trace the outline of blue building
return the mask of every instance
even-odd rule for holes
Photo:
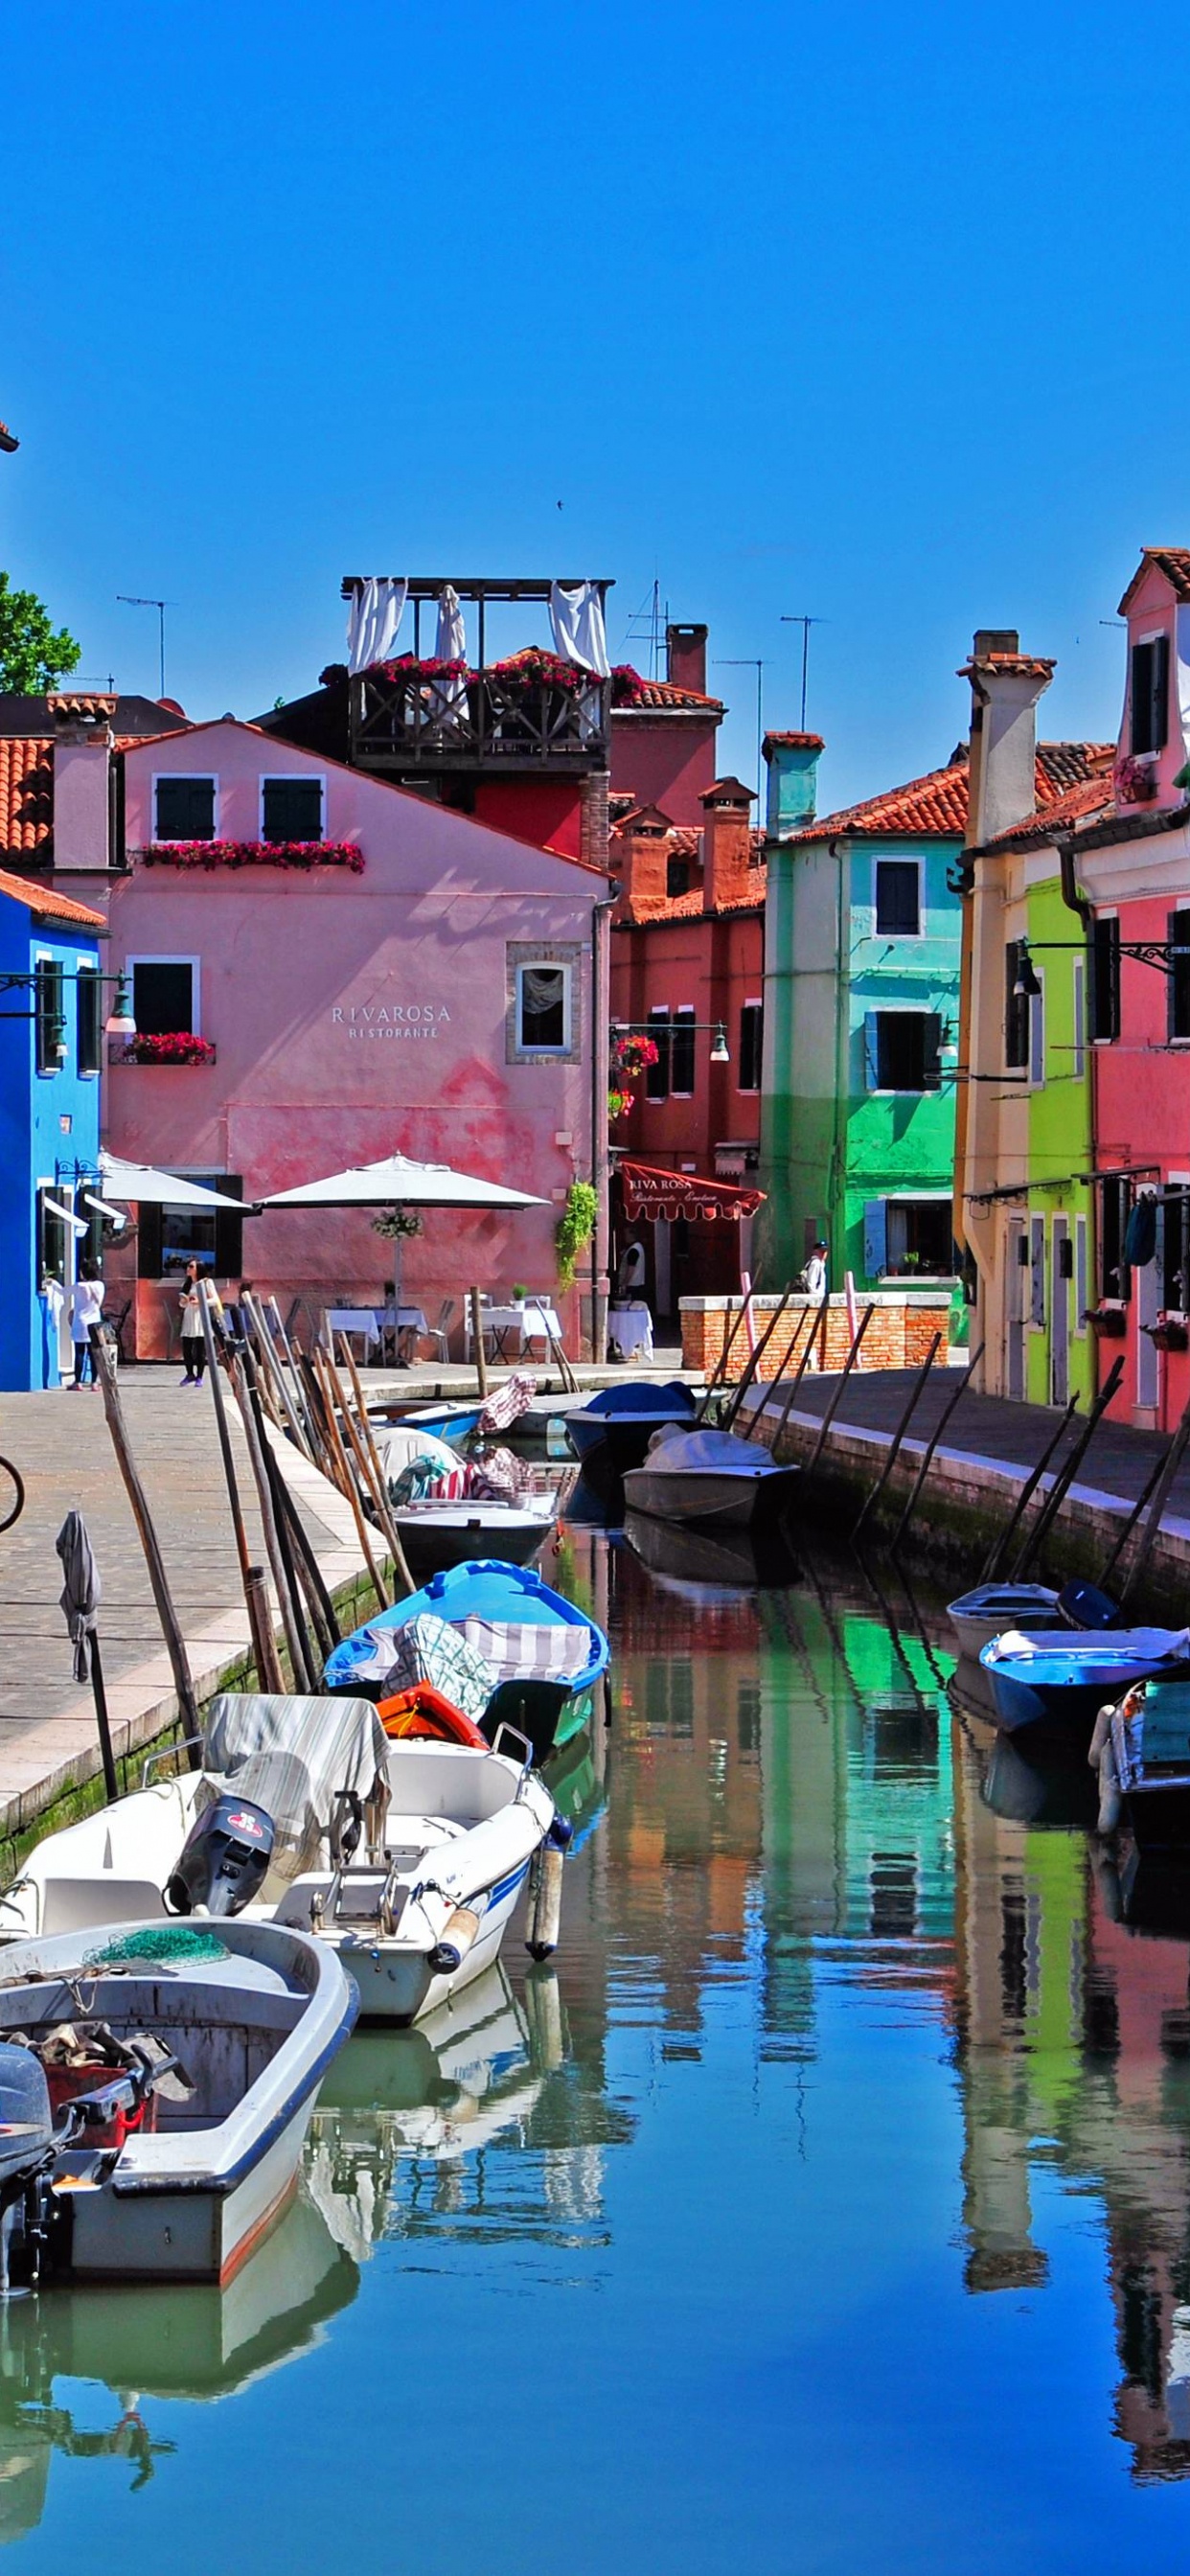
[[[71,1356],[60,1321],[64,1298],[88,1249],[99,1255],[102,1215],[83,1196],[98,1171],[100,1070],[105,1016],[98,941],[106,932],[105,916],[41,884],[0,869],[0,1292],[0,1389],[7,1392],[56,1387]],[[75,1206],[89,1234],[76,1232]]]

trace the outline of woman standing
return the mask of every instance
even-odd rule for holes
[[[95,1382],[95,1363],[90,1341],[90,1328],[101,1321],[105,1289],[94,1260],[88,1258],[82,1263],[79,1276],[70,1291],[68,1302],[68,1315],[73,1346],[74,1376],[70,1391],[77,1391],[84,1383],[88,1367],[92,1386]]]
[[[197,1260],[191,1259],[186,1265],[180,1297],[182,1353],[185,1371],[181,1385],[200,1384],[205,1370],[206,1350],[199,1283],[200,1269]],[[212,1284],[208,1291],[211,1308],[218,1310],[219,1303]]]

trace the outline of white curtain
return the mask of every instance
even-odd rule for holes
[[[1176,615],[1177,694],[1184,760],[1190,761],[1190,606],[1178,604]]]
[[[549,610],[555,648],[561,658],[570,661],[604,679],[610,675],[603,610],[597,586],[590,582],[564,585],[555,581],[550,590]]]
[[[436,658],[443,661],[466,660],[466,639],[464,618],[458,595],[453,586],[447,582],[439,598],[435,651]],[[442,721],[456,718],[466,705],[466,680],[461,677],[436,683],[433,694],[433,712]]]
[[[355,674],[386,658],[391,653],[401,625],[408,589],[408,581],[368,578],[352,596],[347,629],[349,672]]]

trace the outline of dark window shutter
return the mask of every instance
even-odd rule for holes
[[[133,994],[133,1013],[139,1035],[190,1034],[194,1027],[193,971],[189,960],[147,960],[135,963],[132,970]]]
[[[1020,970],[1020,942],[1008,941],[1005,950],[1005,1061],[1008,1068],[1023,1068],[1028,1064],[1030,1024],[1029,999],[1028,994],[1016,994],[1015,987]]]
[[[226,1211],[218,1211],[215,1216],[214,1233],[214,1270],[217,1277],[223,1279],[239,1279],[242,1273],[243,1218]],[[225,1196],[241,1198],[243,1194],[243,1177],[234,1175],[219,1175],[213,1184]]]
[[[1167,919],[1167,939],[1172,949],[1184,951],[1171,957],[1167,985],[1167,1031],[1170,1038],[1190,1038],[1190,909],[1184,908],[1170,913]]]
[[[162,1276],[163,1243],[163,1213],[160,1205],[145,1203],[139,1208],[137,1223],[137,1272],[139,1278],[158,1279]]]
[[[1091,1036],[1097,1040],[1112,1040],[1119,1036],[1120,1012],[1120,963],[1118,918],[1096,919],[1093,926],[1091,956]]]
[[[1150,749],[1161,750],[1166,744],[1168,733],[1169,638],[1163,634],[1155,640],[1151,648],[1152,654],[1150,729]]]
[[[670,1085],[670,1016],[668,1008],[652,1008],[648,1015],[648,1033],[658,1050],[658,1061],[646,1069],[645,1090],[648,1100],[663,1101],[668,1098]]]
[[[679,1010],[674,1017],[671,1041],[671,1090],[675,1095],[692,1096],[695,1089],[695,1044],[694,1011]]]
[[[923,1073],[922,1088],[927,1091],[935,1091],[941,1088],[941,1019],[939,1014],[930,1013],[923,1016]]]
[[[262,838],[269,844],[292,842],[315,843],[322,838],[322,783],[317,779],[287,777],[263,780]]]
[[[160,777],[157,782],[155,836],[158,841],[211,840],[214,836],[215,781],[210,777],[177,777]]]
[[[101,1063],[101,986],[98,970],[85,967],[79,969],[76,987],[77,1003],[77,1069],[80,1076],[91,1076],[99,1074]]]
[[[919,930],[920,876],[916,861],[878,860],[875,865],[876,891],[876,932],[881,935],[917,935]]]

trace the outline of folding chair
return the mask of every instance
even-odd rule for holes
[[[444,1298],[441,1303],[437,1323],[433,1325],[427,1325],[423,1337],[436,1345],[437,1357],[442,1364],[449,1363],[449,1336],[456,1303],[453,1298]]]

